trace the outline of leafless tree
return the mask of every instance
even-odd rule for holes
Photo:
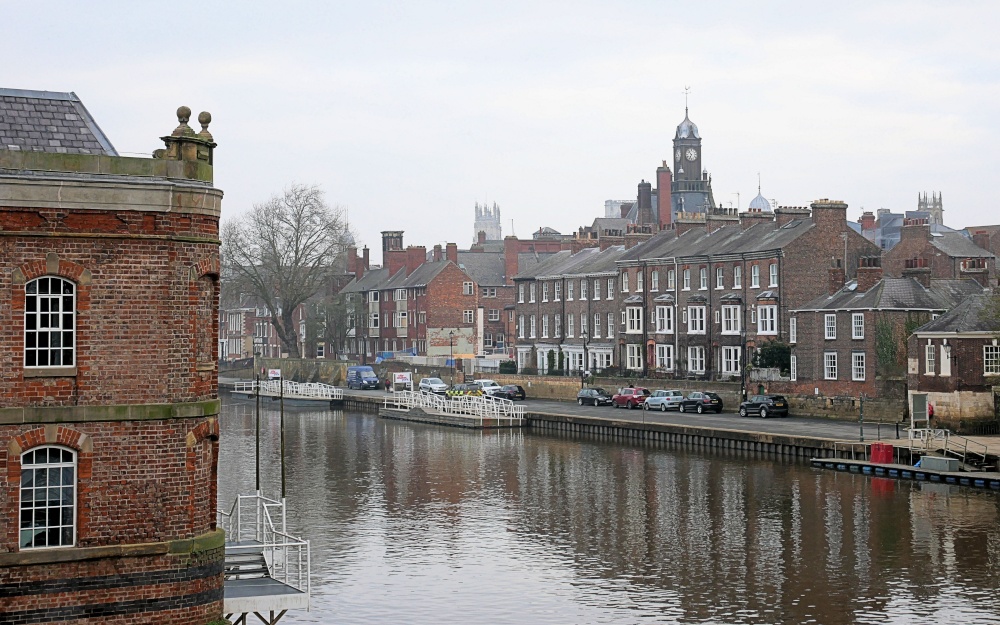
[[[294,317],[296,308],[326,288],[332,275],[341,270],[343,256],[349,236],[342,208],[329,206],[325,201],[323,193],[318,187],[295,184],[263,203],[254,204],[251,210],[224,223],[222,229],[222,253],[225,279],[232,281],[227,290],[252,297],[267,309],[278,337],[288,354],[295,358],[301,357]]]

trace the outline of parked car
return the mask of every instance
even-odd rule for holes
[[[418,390],[422,392],[426,392],[440,394],[444,394],[448,389],[448,384],[444,383],[440,378],[422,378],[418,384]]]
[[[612,405],[617,408],[625,408],[632,409],[640,406],[651,393],[648,389],[639,387],[630,387],[620,389],[612,398]]]
[[[723,409],[723,402],[720,396],[712,392],[699,392],[695,391],[688,394],[680,403],[680,412],[687,412],[690,408],[700,414],[709,411],[714,411],[717,413],[721,413]]]
[[[681,402],[684,398],[683,392],[677,390],[656,390],[649,396],[643,404],[643,409],[648,410],[659,410],[664,412],[670,409],[679,410]]]
[[[741,403],[739,409],[739,416],[746,417],[751,414],[756,414],[763,418],[771,416],[788,416],[788,403],[785,397],[781,395],[753,395],[748,400]]]
[[[496,381],[488,379],[483,379],[479,380],[475,380],[473,383],[479,386],[483,393],[488,395],[493,394],[493,392],[500,389],[502,387]]]
[[[580,390],[577,396],[577,401],[579,405],[591,405],[595,406],[612,404],[612,396],[606,392],[603,388],[597,387],[592,387]]]
[[[489,395],[513,400],[524,400],[526,396],[523,386],[511,384],[495,388],[489,391]]]

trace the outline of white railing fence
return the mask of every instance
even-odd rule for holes
[[[288,534],[286,530],[285,502],[264,497],[258,492],[253,495],[238,495],[229,511],[221,510],[217,512],[219,526],[225,530],[227,544],[235,543],[260,547],[268,566],[270,577],[309,595],[311,591],[310,569],[311,557],[309,541]]]
[[[282,395],[291,399],[299,398],[325,400],[343,400],[343,390],[335,386],[319,383],[303,383],[286,380],[263,380],[259,382],[259,392],[261,396],[276,397]],[[247,382],[235,382],[234,391],[238,393],[251,394],[256,392],[258,384],[255,380]]]
[[[449,398],[434,394],[417,391],[398,391],[385,398],[384,405],[386,409],[403,409],[420,408],[446,414],[454,414],[472,417],[480,420],[491,419],[502,422],[507,421],[511,424],[522,424],[525,414],[524,406],[516,405],[512,400],[487,396],[460,395]]]

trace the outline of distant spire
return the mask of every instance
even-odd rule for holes
[[[685,86],[683,93],[684,93],[685,97],[685,117],[688,117],[688,96],[691,90],[690,86]]]

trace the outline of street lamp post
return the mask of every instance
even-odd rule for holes
[[[587,349],[587,343],[589,336],[587,332],[584,330],[581,334],[583,345],[583,362],[580,373],[581,379],[581,389],[585,388],[584,387],[584,383],[586,375],[586,371],[588,366]]]
[[[451,384],[454,385],[455,371],[454,352],[453,347],[454,331],[450,331],[449,334],[450,363],[451,365]]]

